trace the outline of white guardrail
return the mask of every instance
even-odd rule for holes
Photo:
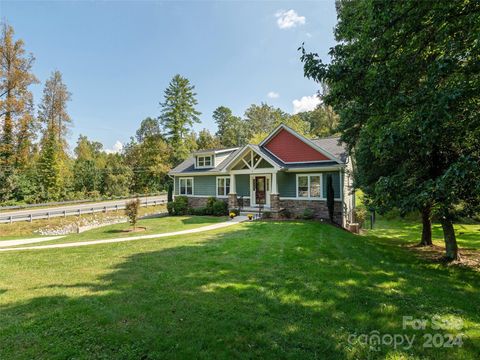
[[[83,214],[105,213],[109,211],[117,211],[125,209],[125,202],[120,204],[108,205],[96,204],[92,204],[92,206],[82,206],[82,208],[77,208],[58,210],[54,208],[42,210],[37,210],[33,213],[20,214],[14,215],[16,214],[9,215],[8,213],[0,214],[0,223],[10,223],[24,221],[28,221],[30,222],[34,220],[44,219],[48,219],[56,217],[79,216]],[[150,200],[141,200],[140,207],[155,206],[168,203],[166,199],[158,199]]]

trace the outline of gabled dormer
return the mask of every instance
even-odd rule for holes
[[[194,153],[194,163],[195,169],[209,169],[217,167],[221,163],[234,151],[238,148],[231,148],[229,149],[205,150],[198,151]]]

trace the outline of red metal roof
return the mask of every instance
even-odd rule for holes
[[[287,163],[292,162],[302,162],[325,161],[332,160],[309,145],[285,129],[280,129],[280,131],[271,138],[264,146],[268,150],[283,161]]]

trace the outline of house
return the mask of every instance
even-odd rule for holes
[[[306,138],[285,125],[280,125],[258,145],[251,144],[238,148],[197,151],[169,173],[174,179],[174,196],[182,195],[187,196],[190,208],[205,206],[208,197],[215,197],[226,201],[230,209],[242,207],[245,211],[256,211],[260,208],[271,213],[273,217],[279,216],[287,209],[293,215],[302,216],[306,209],[311,209],[315,217],[328,219],[327,194],[327,179],[331,176],[335,195],[334,217],[337,223],[345,227],[352,222],[352,211],[355,205],[352,190],[351,170],[352,165],[344,147],[339,143],[338,138],[327,138],[312,140]]]

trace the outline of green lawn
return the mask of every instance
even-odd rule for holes
[[[394,239],[399,239],[403,242],[414,244],[419,243],[421,238],[422,226],[420,221],[414,221],[403,219],[387,220],[379,216],[374,226],[374,230],[367,230],[368,234],[377,236],[386,237]],[[471,249],[480,249],[480,224],[455,224],[455,228],[458,244],[460,248]],[[440,224],[432,224],[432,239],[435,245],[444,246],[443,232]],[[368,223],[366,227],[370,227]]]
[[[480,273],[465,268],[447,267],[425,261],[406,248],[398,245],[403,241],[374,235],[356,236],[328,225],[315,222],[272,222],[246,222],[230,228],[184,236],[74,248],[0,253],[0,359],[64,358],[181,359],[279,358],[356,359],[478,359],[480,355]],[[444,334],[449,330],[402,330],[402,316],[429,319],[435,315],[442,319],[463,321],[462,333],[466,334],[462,348],[422,348],[425,333]],[[348,343],[349,335],[371,334],[372,330],[383,334],[417,336],[412,349],[383,345],[377,352],[358,342]]]
[[[56,240],[46,241],[36,245],[44,245],[60,243],[67,243],[71,242],[117,238],[165,233],[191,229],[206,226],[217,223],[227,221],[229,217],[199,216],[180,216],[176,217],[164,217],[139,220],[136,227],[145,227],[146,231],[136,232],[125,232],[125,230],[131,229],[131,225],[127,223],[121,223],[102,227],[94,229],[78,234],[71,234]],[[23,247],[24,245],[19,245]]]

